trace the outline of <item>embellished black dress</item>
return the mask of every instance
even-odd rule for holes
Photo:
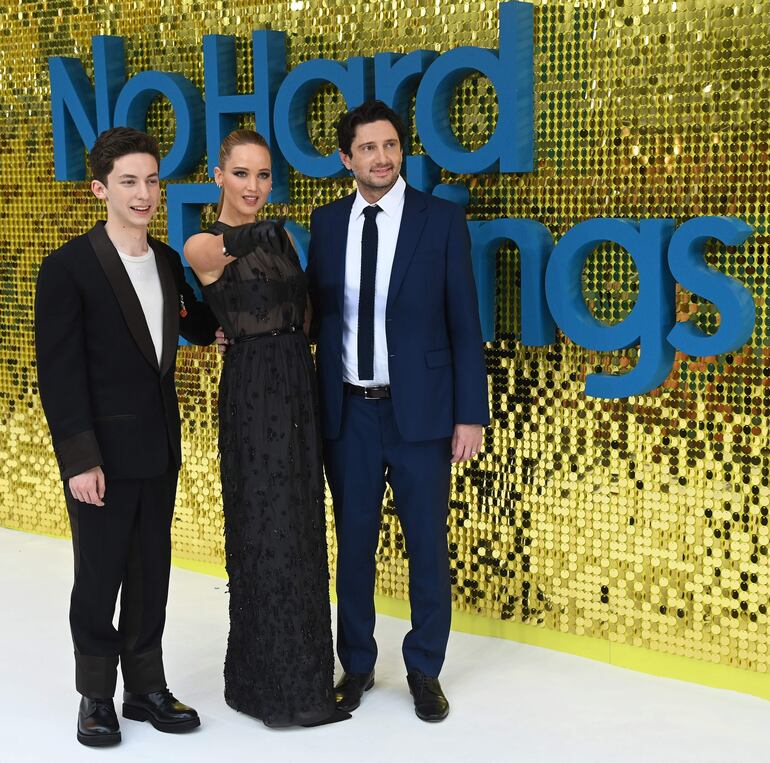
[[[229,338],[236,339],[225,355],[219,395],[219,437],[227,567],[230,596],[230,628],[224,672],[226,701],[230,706],[274,726],[315,723],[334,714],[333,672],[334,668],[329,597],[320,430],[314,368],[307,340],[302,330],[307,296],[306,277],[285,234],[274,248],[258,249],[226,266],[222,277],[203,289],[204,297]],[[221,235],[228,227],[219,221],[208,232]]]

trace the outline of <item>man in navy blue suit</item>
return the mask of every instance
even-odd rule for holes
[[[326,471],[334,503],[337,537],[338,653],[345,673],[336,688],[338,707],[349,712],[359,706],[363,692],[373,687],[376,656],[374,595],[375,562],[385,481],[391,484],[409,556],[411,629],[402,643],[407,677],[419,719],[438,722],[448,715],[449,706],[438,679],[445,655],[451,620],[451,595],[446,531],[451,464],[474,458],[482,444],[482,427],[489,422],[486,372],[467,226],[463,208],[408,187],[400,175],[406,131],[400,117],[381,101],[369,101],[343,115],[337,126],[341,161],[356,179],[357,192],[313,211],[308,271],[317,337],[317,356]]]

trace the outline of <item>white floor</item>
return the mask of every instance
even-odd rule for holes
[[[147,724],[122,721],[123,742],[118,747],[100,750],[86,749],[74,740],[77,697],[72,686],[73,668],[66,613],[73,566],[69,542],[0,529],[0,762],[5,763],[96,760],[131,761],[303,761],[344,763],[348,761],[486,761],[493,763],[528,761],[639,763],[763,763],[769,759],[767,733],[770,723],[770,702],[743,695],[647,676],[583,659],[501,640],[453,633],[441,682],[453,706],[449,718],[441,724],[425,724],[414,716],[400,657],[400,641],[408,626],[403,620],[381,617],[376,631],[380,648],[376,685],[350,721],[316,729],[271,730],[227,707],[222,698],[222,666],[227,627],[225,581],[174,568],[165,641],[166,669],[172,691],[201,712],[202,728],[188,735],[162,735]]]

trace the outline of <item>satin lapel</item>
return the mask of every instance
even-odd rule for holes
[[[161,245],[150,238],[150,243],[155,253],[155,259],[163,296],[163,327],[162,331],[163,343],[160,372],[163,377],[169,370],[173,364],[177,349],[179,333],[179,314],[178,310],[180,305],[179,292],[169,263],[166,257],[161,251]]]
[[[348,230],[351,209],[355,198],[355,193],[342,199],[338,207],[338,216],[332,232],[332,237],[330,249],[330,254],[332,258],[332,265],[335,269],[334,278],[339,309],[342,316],[344,308],[345,271]]]
[[[103,222],[99,222],[87,234],[90,242],[113,290],[129,330],[142,353],[157,372],[158,368],[156,353],[141,305],[118,253],[105,231]]]
[[[386,311],[389,315],[408,268],[427,219],[426,210],[426,203],[422,195],[408,185],[405,190],[404,204],[389,285]]]

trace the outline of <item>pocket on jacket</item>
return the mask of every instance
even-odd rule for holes
[[[449,365],[452,363],[452,356],[451,349],[445,348],[426,352],[425,356],[427,368],[436,368]]]
[[[97,422],[130,421],[136,420],[136,415],[132,414],[119,414],[107,416],[95,417],[94,421]]]

